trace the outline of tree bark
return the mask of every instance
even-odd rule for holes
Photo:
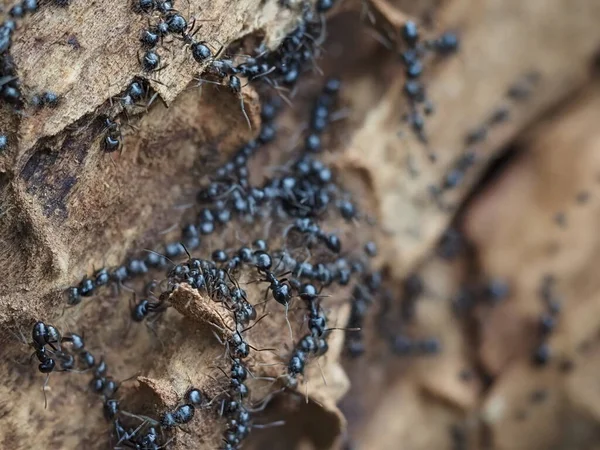
[[[137,378],[121,385],[122,404],[142,414],[158,413],[177,404],[190,385],[201,387],[211,398],[226,388],[217,367],[224,351],[214,334],[227,338],[227,326],[217,310],[198,294],[182,288],[173,295],[174,307],[153,331],[130,323],[130,292],[107,292],[74,308],[65,308],[64,290],[101,267],[116,267],[126,259],[176,239],[179,228],[197,213],[193,195],[212,172],[260,129],[261,100],[253,85],[244,86],[241,95],[252,127],[249,131],[238,97],[226,88],[200,82],[207,67],[196,64],[182,40],[166,37],[159,47],[161,70],[147,74],[140,69],[140,31],[148,26],[149,16],[136,13],[128,2],[92,3],[73,1],[65,8],[44,1],[37,12],[19,21],[10,50],[22,88],[23,106],[0,104],[0,133],[8,137],[8,147],[0,155],[0,325],[4,328],[0,364],[0,441],[7,447],[105,448],[109,435],[98,398],[86,390],[87,374],[53,374],[49,380],[47,410],[40,389],[44,379],[31,364],[21,365],[30,349],[13,335],[28,334],[34,320],[53,322],[61,329],[84,333],[94,353],[105,358],[115,379]],[[354,227],[331,218],[326,228],[340,231],[346,249],[358,250],[369,238],[378,241],[380,252],[374,264],[386,270],[394,287],[416,268],[438,281],[440,296],[448,295],[465,275],[464,261],[451,269],[431,263],[437,240],[477,187],[487,168],[525,129],[589,83],[590,68],[600,44],[600,3],[596,0],[452,0],[420,3],[373,0],[369,2],[346,0],[328,15],[326,48],[318,64],[325,74],[341,76],[344,86],[340,102],[344,118],[332,126],[324,156],[365,213],[377,218],[377,226]],[[428,330],[437,330],[454,343],[446,357],[427,371],[417,365],[403,378],[372,324],[366,331],[371,361],[342,359],[344,333],[332,333],[330,351],[319,367],[313,363],[295,396],[286,396],[266,418],[287,420],[282,430],[258,431],[248,445],[253,448],[333,448],[342,444],[348,418],[351,435],[365,448],[398,448],[399,441],[411,448],[446,448],[446,425],[476,410],[487,395],[479,382],[466,387],[443,376],[481,359],[498,371],[493,355],[473,356],[477,344],[449,325],[453,319],[434,307]],[[175,5],[185,17],[196,17],[200,37],[215,49],[243,40],[242,50],[261,40],[271,50],[299,23],[302,9],[286,9],[276,0],[192,0]],[[427,88],[437,112],[427,120],[428,145],[420,144],[403,120],[408,108],[402,90],[405,79],[397,55],[378,42],[396,34],[407,17],[423,23],[433,15],[434,28],[423,31],[429,37],[454,29],[462,39],[457,57],[427,60]],[[250,163],[252,178],[259,181],[288,160],[322,82],[319,74],[310,74],[290,96],[294,104],[280,117],[280,139]],[[218,448],[225,423],[213,410],[205,410],[185,431],[175,430],[174,448]],[[234,246],[273,233],[270,224],[250,225],[238,223],[202,244],[206,251]],[[247,334],[254,347],[292,346],[285,317],[280,313]],[[266,351],[252,358],[249,366],[255,377],[279,377],[282,359]],[[349,290],[338,290],[328,299],[329,321],[342,328],[347,323]],[[509,108],[509,120],[489,128],[487,140],[466,147],[465,136],[485,124],[499,107]],[[125,110],[120,100],[133,79],[145,79],[151,87],[142,105]],[[102,147],[107,117],[117,118],[123,136],[121,152],[109,154]],[[474,151],[475,161],[457,188],[447,189],[449,175],[468,149]],[[61,97],[57,108],[35,108],[31,96],[50,89]],[[258,400],[277,390],[269,382],[253,381],[253,397]],[[294,337],[301,336],[302,311],[290,312]],[[440,426],[424,440],[430,410]],[[506,95],[512,87],[528,91],[528,96]],[[247,288],[254,299],[263,297],[259,289]],[[409,405],[396,415],[399,397]],[[419,394],[424,389],[436,398],[430,401]]]

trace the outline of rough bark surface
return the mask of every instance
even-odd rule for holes
[[[599,255],[596,234],[600,139],[597,129],[600,93],[593,67],[600,45],[600,3],[596,0],[450,0],[426,2],[345,0],[328,15],[324,57],[317,62],[324,74],[342,77],[340,117],[326,137],[323,160],[331,165],[364,212],[376,219],[376,224],[349,225],[331,217],[323,227],[337,231],[349,252],[373,238],[381,249],[374,263],[385,271],[390,289],[401,298],[401,283],[411,272],[422,275],[426,288],[409,323],[394,323],[406,335],[439,337],[443,350],[438,356],[399,359],[379,335],[376,304],[366,328],[367,354],[355,360],[343,355],[344,332],[332,332],[327,356],[311,364],[296,391],[278,395],[260,417],[262,422],[285,420],[286,426],[254,431],[247,448],[347,449],[351,441],[358,449],[500,449],[597,448],[600,413],[597,380],[600,298],[594,268]],[[139,34],[148,17],[132,12],[129,2],[71,2],[67,9],[45,3],[17,29],[11,50],[26,99],[45,88],[61,95],[57,109],[37,109],[27,104],[18,112],[0,103],[0,131],[9,137],[9,146],[0,156],[0,324],[5,331],[0,336],[0,447],[5,448],[107,448],[109,432],[98,397],[89,392],[87,374],[52,373],[47,387],[48,409],[40,389],[45,379],[28,360],[30,349],[22,339],[36,319],[51,322],[64,331],[84,332],[91,351],[107,360],[114,379],[125,380],[118,391],[130,411],[153,416],[177,404],[191,384],[212,398],[224,390],[226,381],[219,370],[232,324],[219,305],[183,286],[171,295],[172,308],[150,328],[130,323],[130,292],[108,290],[74,308],[65,308],[64,289],[101,266],[116,266],[126,258],[176,238],[179,226],[197,213],[193,196],[213,170],[260,129],[260,98],[250,84],[241,93],[252,127],[249,131],[237,97],[224,87],[198,83],[203,73],[180,40],[166,38],[159,51],[164,69],[149,75],[139,71]],[[273,49],[298,22],[300,13],[282,7],[277,0],[191,0],[177,5],[184,15],[205,20],[198,35],[216,48],[241,40],[263,41]],[[429,144],[419,143],[405,123],[404,72],[388,42],[407,18],[419,21],[428,37],[453,29],[462,39],[457,57],[427,61],[427,88],[437,112],[426,121]],[[248,341],[259,350],[249,358],[253,402],[274,394],[293,344],[281,306],[268,302],[261,326],[247,332]],[[279,118],[280,137],[250,163],[254,180],[274,174],[298,145],[299,134],[323,78],[315,69],[290,96],[294,104]],[[553,363],[542,370],[531,365],[531,353],[537,344],[540,279],[552,272],[565,302],[557,331],[552,335]],[[134,76],[149,80],[151,105],[120,114],[124,150],[112,158],[101,149],[105,114],[120,113],[119,99]],[[495,277],[510,281],[510,298],[495,306],[478,304],[467,319],[454,313],[451,300],[464,285]],[[486,140],[474,146],[475,162],[458,187],[433,196],[430,186],[443,186],[449,171],[466,152],[465,136],[485,123],[498,107],[509,108],[510,119],[489,129]],[[184,430],[175,430],[172,448],[217,448],[225,425],[214,409],[207,408]],[[286,225],[275,223],[235,224],[203,242],[203,252],[235,246],[255,238],[282,235]],[[459,225],[471,245],[452,262],[438,258],[435,245],[450,222]],[[343,328],[349,318],[349,290],[337,290],[322,300],[330,323]],[[486,172],[509,147],[518,153],[491,181]],[[288,318],[294,338],[302,334],[304,312],[291,307]],[[255,304],[261,301],[265,290],[243,279]],[[517,100],[506,94],[516,86],[530,94]],[[457,447],[457,433],[466,447]]]

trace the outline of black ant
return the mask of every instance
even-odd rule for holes
[[[228,329],[232,334],[224,343],[215,333],[215,335],[220,343],[226,346],[227,351],[233,360],[239,359],[240,360],[248,357],[251,349],[255,351],[273,351],[275,350],[270,348],[264,349],[258,349],[247,343],[242,335],[244,333],[252,328],[268,315],[268,313],[262,316],[258,319],[250,326],[240,330],[239,327],[240,323],[236,321],[235,330]],[[226,331],[212,322],[211,325],[219,330],[223,333]]]
[[[304,374],[308,358],[312,355],[316,357],[323,355],[328,351],[329,347],[325,338],[316,338],[310,334],[306,334],[300,341],[293,351],[287,366],[286,386],[290,388],[295,388],[297,385],[297,377]]]
[[[162,14],[166,14],[174,10],[173,3],[175,3],[171,0],[155,0],[156,4],[156,9]]]
[[[191,404],[195,406],[199,406],[203,403],[204,399],[204,397],[202,393],[199,389],[195,388],[190,388],[187,392],[185,396],[186,401]]]
[[[287,307],[291,299],[291,287],[286,283],[287,279],[279,280],[270,270],[272,266],[272,260],[270,255],[264,251],[260,250],[254,253],[255,265],[260,274],[265,275],[265,279],[260,281],[265,281],[270,283],[269,289],[271,289],[273,298],[279,303]]]
[[[13,18],[21,18],[24,16],[25,12],[23,6],[20,4],[15,4],[9,11],[9,15]]]
[[[334,234],[328,234],[322,231],[319,226],[310,219],[306,218],[300,218],[295,221],[286,232],[285,235],[291,230],[299,231],[299,233],[306,234],[311,238],[315,238],[324,243],[328,249],[337,254],[341,252],[341,242],[338,236]]]
[[[141,322],[149,316],[150,314],[157,315],[165,311],[169,306],[165,299],[169,296],[168,292],[163,292],[160,297],[158,301],[154,301],[146,299],[143,299],[136,303],[131,313],[131,317],[133,321],[137,322]]]
[[[240,98],[240,105],[244,116],[247,122],[249,129],[252,128],[250,120],[245,110],[244,102],[243,97],[241,94],[241,90],[242,88],[240,78],[234,75],[230,75],[228,81],[228,86],[231,91]]]
[[[144,53],[143,58],[140,59],[139,53],[138,56],[138,60],[142,67],[143,71],[148,72],[157,72],[164,69],[169,66],[167,65],[160,67],[160,56],[155,50],[149,49]]]
[[[12,20],[5,20],[0,26],[0,55],[8,51],[12,43],[12,34],[16,28],[16,23]]]
[[[193,418],[195,414],[195,410],[194,405],[190,404],[179,405],[173,412],[167,412],[163,414],[160,420],[160,423],[162,427],[168,430],[180,425],[190,422]]]
[[[134,11],[139,12],[146,12],[146,13],[150,12],[156,8],[156,5],[155,0],[134,0],[133,3],[132,7]]]
[[[316,4],[316,9],[319,13],[323,13],[326,12],[334,6],[335,2],[335,0],[318,0]]]
[[[40,108],[44,107],[53,108],[57,107],[60,99],[58,95],[50,91],[46,91],[41,94],[37,94],[33,96],[31,102],[35,107]]]
[[[192,55],[195,61],[199,63],[202,63],[213,57],[212,56],[212,52],[210,48],[206,44],[207,43],[203,41],[198,42],[194,42],[190,44]]]
[[[241,109],[245,119],[248,125],[249,129],[253,129],[252,128],[251,122],[246,112],[242,92],[242,86],[240,78],[234,74],[228,76],[226,81],[221,83],[213,81],[201,79],[197,79],[200,81],[200,85],[204,82],[223,86],[224,85],[228,87],[232,93],[239,97]],[[192,47],[192,52],[194,55],[194,50]]]
[[[23,17],[27,13],[31,13],[35,12],[38,8],[37,0],[25,0],[20,3],[15,5],[9,10],[9,14],[11,18],[19,19]]]
[[[165,20],[169,32],[175,34],[183,34],[187,30],[188,26],[187,20],[183,16],[179,14],[174,12],[168,14]]]
[[[20,92],[16,78],[11,77],[11,81],[7,82],[2,85],[2,79],[0,82],[1,87],[0,91],[0,97],[12,104],[19,104],[22,100],[21,92]],[[0,42],[1,45],[1,39]]]
[[[105,120],[105,126],[107,131],[104,137],[103,141],[103,145],[104,151],[108,153],[112,153],[120,149],[122,145],[122,136],[119,124],[107,117]]]
[[[147,29],[142,30],[140,37],[140,41],[143,47],[150,49],[154,48],[159,42],[162,36],[159,34],[155,28],[152,27]]]
[[[55,326],[39,321],[34,324],[32,331],[32,342],[30,345],[35,349],[34,354],[39,361],[38,370],[47,375],[43,388],[45,407],[47,407],[47,399],[45,389],[48,382],[50,373],[55,370],[57,360],[60,362],[62,371],[71,370],[74,366],[74,360],[73,356],[65,352],[61,347],[62,336]]]
[[[135,78],[128,86],[125,91],[124,96],[120,98],[121,103],[124,107],[133,106],[145,96],[149,91],[149,87],[144,81],[140,79]],[[157,94],[150,99],[150,100],[147,106],[150,106]]]

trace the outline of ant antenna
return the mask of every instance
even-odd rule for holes
[[[182,242],[181,245],[183,248],[185,252],[188,257],[189,261],[190,260],[192,259],[191,255],[186,247]]]

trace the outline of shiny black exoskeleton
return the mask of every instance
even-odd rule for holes
[[[117,151],[121,148],[121,144],[122,136],[119,124],[107,117],[105,120],[106,133],[103,139],[103,148],[105,152],[110,153]]]

